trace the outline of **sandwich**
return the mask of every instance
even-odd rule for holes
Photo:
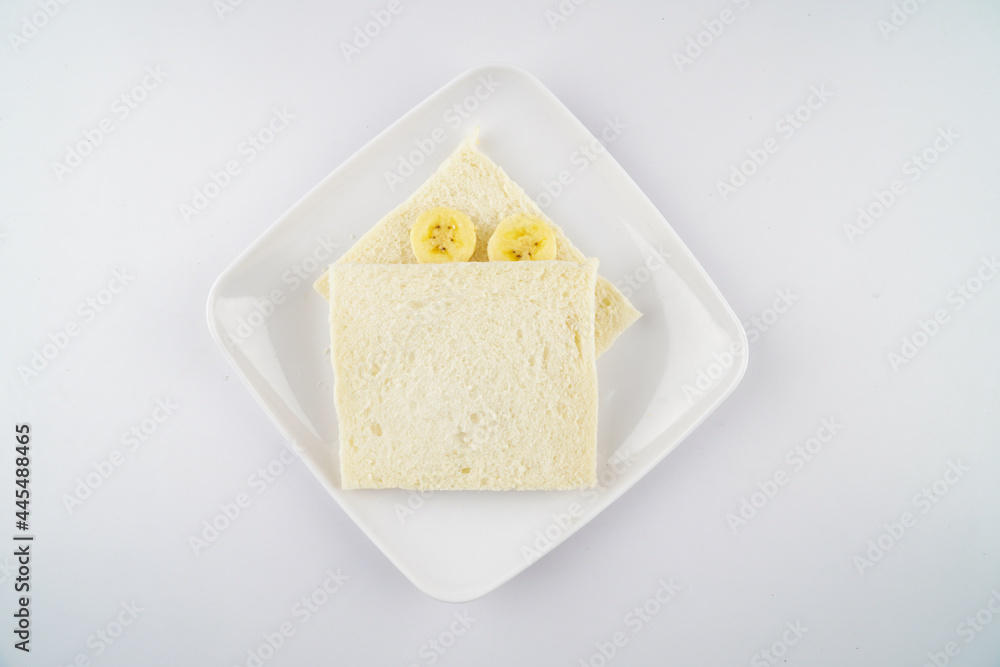
[[[477,149],[478,133],[474,131],[412,195],[382,218],[315,282],[314,289],[328,300],[332,363],[335,375],[334,400],[338,416],[341,486],[345,489],[379,488],[508,490],[571,489],[593,486],[596,480],[597,386],[596,360],[640,315],[624,295],[597,272],[597,261],[586,257],[501,168]]]

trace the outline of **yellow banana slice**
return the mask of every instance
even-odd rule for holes
[[[549,260],[554,259],[556,255],[556,237],[552,228],[542,219],[533,215],[518,212],[501,221],[488,242],[487,252],[490,261]]]
[[[474,251],[476,243],[475,227],[468,216],[453,208],[439,206],[427,210],[419,215],[410,232],[411,247],[419,263],[438,263],[468,261]]]

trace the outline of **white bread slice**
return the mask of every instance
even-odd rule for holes
[[[468,214],[477,229],[477,246],[470,262],[486,262],[488,239],[502,219],[516,212],[524,212],[539,216],[551,224],[557,235],[557,254],[555,259],[580,263],[586,261],[586,256],[575,247],[558,226],[547,217],[530,197],[494,162],[477,150],[478,134],[478,129],[463,140],[459,146],[411,196],[385,216],[366,233],[340,258],[342,262],[386,263],[417,263],[409,242],[410,227],[421,212],[434,206],[449,206]],[[608,349],[617,337],[641,315],[610,281],[598,275],[595,297],[596,338],[595,343],[598,356]],[[329,300],[328,276],[325,272],[314,284],[315,290]]]
[[[330,268],[331,353],[335,375],[335,400],[339,422],[341,483],[343,489],[374,488],[507,490],[514,489],[577,489],[595,484],[598,398],[594,338],[596,260],[581,264],[553,260],[522,262],[470,262],[439,264],[380,264],[334,263]]]

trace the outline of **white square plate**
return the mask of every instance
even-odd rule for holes
[[[587,523],[658,463],[735,389],[746,369],[746,337],[739,320],[675,232],[603,146],[539,81],[519,69],[501,65],[482,67],[463,74],[409,112],[322,181],[235,260],[218,279],[208,298],[208,321],[213,336],[254,395],[317,478],[360,528],[419,589],[439,600],[457,602],[473,600],[503,584]],[[573,492],[442,492],[421,494],[403,490],[342,491],[339,480],[338,450],[326,302],[310,288],[313,281],[363,233],[427,179],[447,155],[478,125],[481,149],[527,191],[583,252],[600,260],[600,273],[617,285],[644,315],[598,361],[600,395],[597,488]],[[609,123],[599,134],[611,141],[619,130]]]

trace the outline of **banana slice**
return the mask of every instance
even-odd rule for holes
[[[411,247],[419,263],[438,263],[468,261],[474,252],[476,241],[475,227],[468,216],[453,208],[439,206],[427,210],[419,215],[410,232]]]
[[[490,261],[552,260],[556,255],[556,237],[552,228],[542,219],[533,215],[518,212],[501,221],[488,242],[487,253]]]

